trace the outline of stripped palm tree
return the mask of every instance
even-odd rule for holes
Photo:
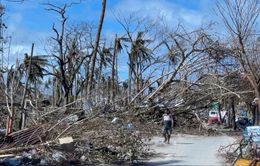
[[[109,48],[105,47],[105,43],[102,48],[103,49],[98,50],[99,56],[100,56],[99,63],[99,69],[97,73],[98,89],[97,87],[98,94],[97,94],[99,97],[98,97],[100,100],[100,94],[101,96],[103,95],[100,93],[101,87],[101,83],[103,68],[105,68],[110,64],[111,64],[112,59],[111,59],[112,57],[111,48]]]
[[[38,95],[37,94],[38,90],[37,85],[39,82],[41,78],[42,80],[45,74],[46,76],[48,72],[45,68],[48,64],[48,60],[45,58],[48,56],[42,55],[32,56],[33,54],[34,43],[32,46],[32,52],[30,57],[26,52],[25,57],[23,62],[20,66],[20,67],[26,74],[26,81],[24,86],[25,86],[21,104],[22,109],[25,109],[22,107],[24,107],[26,95],[27,95],[29,90],[32,89],[34,90],[35,106],[36,109],[38,106],[38,101],[37,103]],[[25,126],[26,120],[26,116],[24,112],[22,112],[21,115],[20,125],[20,129],[23,129]],[[34,88],[29,88],[27,87],[31,84],[33,84]]]
[[[48,62],[48,61],[46,58],[46,56],[42,55],[35,56],[29,57],[28,54],[25,54],[25,57],[23,62],[20,67],[26,71],[30,69],[28,68],[32,68],[29,70],[31,70],[28,77],[30,83],[33,84],[34,84],[34,94],[36,107],[37,109],[37,85],[41,78],[42,80],[44,76],[44,75],[49,72],[44,68],[49,65]],[[31,67],[30,64],[30,60],[31,62]]]
[[[123,47],[122,46],[120,38],[117,37],[117,35],[115,36],[113,52],[112,63],[111,81],[112,83],[112,100],[114,101],[115,96],[117,89],[116,85],[118,84],[118,58],[117,58],[119,53],[120,53]]]
[[[37,77],[39,77],[43,78],[43,71],[47,71],[42,66],[43,64],[47,64],[47,60],[44,59],[43,56],[33,56],[34,47],[34,43],[33,42],[31,49],[31,51],[30,58],[27,53],[25,54],[24,63],[19,67],[22,68],[26,73],[26,78],[24,87],[24,91],[21,103],[21,109],[25,109],[25,99],[27,94],[28,88],[29,83],[31,83],[37,80]],[[26,124],[26,116],[24,110],[21,113],[20,125],[20,129],[24,129]],[[36,92],[37,87],[35,89],[36,94],[35,92],[36,99],[35,99],[37,102],[37,90]],[[35,82],[35,86],[37,86],[37,85]]]
[[[148,39],[144,39],[145,35],[145,33],[143,32],[138,32],[136,37],[137,38],[133,39],[130,37],[126,38],[122,38],[120,39],[126,42],[130,42],[131,44],[131,50],[132,51],[128,52],[129,59],[129,63],[128,90],[129,100],[131,100],[132,88],[132,80],[134,80],[135,85],[136,95],[142,88],[142,84],[143,70],[146,62],[150,62],[150,61],[152,57],[152,51],[146,46],[152,41]]]

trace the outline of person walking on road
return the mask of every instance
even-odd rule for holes
[[[168,143],[168,144],[170,143],[170,139],[173,127],[173,118],[171,114],[169,109],[166,109],[164,114],[163,115],[163,133],[164,139],[165,137],[164,143]]]

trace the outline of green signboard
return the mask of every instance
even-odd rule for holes
[[[211,110],[218,110],[219,108],[219,103],[217,102],[213,102],[211,105]]]

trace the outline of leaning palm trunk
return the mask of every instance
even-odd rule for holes
[[[91,94],[91,90],[93,86],[94,74],[96,59],[98,49],[101,33],[103,23],[105,14],[106,2],[106,0],[102,0],[102,7],[100,19],[98,27],[98,30],[96,35],[96,39],[92,55],[91,60],[91,66],[89,81],[87,89],[87,98],[90,98]]]

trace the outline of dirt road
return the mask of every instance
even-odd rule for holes
[[[161,137],[155,137],[151,142],[151,147],[158,155],[158,156],[150,160],[144,165],[155,166],[213,166],[217,166],[228,165],[223,158],[219,156],[217,151],[221,145],[226,145],[232,143],[234,140],[234,138],[227,136],[205,136],[183,135],[179,134],[174,136],[173,137],[170,145],[166,144],[162,142],[163,138]]]

